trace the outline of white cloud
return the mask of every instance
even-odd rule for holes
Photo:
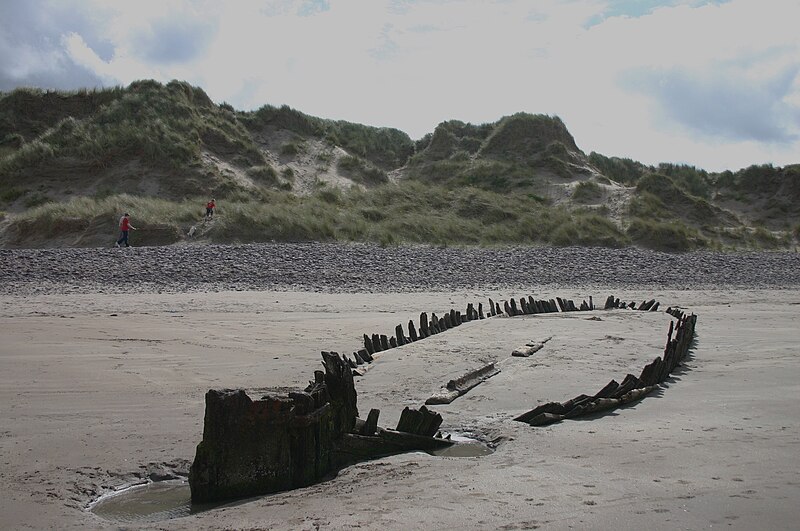
[[[98,76],[106,84],[126,84],[140,78],[183,79],[205,88],[212,98],[248,110],[267,104],[288,104],[310,114],[402,129],[416,138],[432,130],[439,121],[453,119],[483,123],[519,111],[559,114],[584,150],[629,157],[645,162],[684,161],[713,170],[765,162],[798,163],[800,39],[794,25],[800,18],[800,4],[794,0],[709,2],[690,0],[631,2],[615,0],[500,0],[493,2],[458,0],[372,0],[368,2],[291,0],[218,2],[210,0],[168,0],[108,3],[96,0],[75,3],[69,27],[55,18],[43,24],[55,4],[39,2],[39,17],[25,16],[32,37],[19,47],[0,38],[0,57],[26,57],[0,65],[0,87],[47,72],[74,67]],[[18,12],[30,16],[30,3],[11,1],[8,20]],[[726,113],[725,98],[738,103]]]

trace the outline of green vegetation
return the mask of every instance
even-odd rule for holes
[[[250,167],[247,171],[248,176],[261,184],[269,186],[275,186],[279,184],[277,173],[273,167],[267,164],[263,165]]]
[[[27,193],[27,190],[21,187],[17,186],[9,186],[7,185],[0,188],[0,201],[8,203],[13,202]]]
[[[339,171],[353,179],[356,182],[373,185],[388,182],[388,177],[386,172],[370,164],[360,157],[350,156],[345,156],[338,160],[338,167]]]
[[[414,152],[414,144],[407,134],[395,129],[373,127],[341,121],[327,120],[310,116],[284,105],[280,107],[266,105],[251,113],[239,113],[239,119],[250,131],[258,131],[268,127],[289,130],[302,137],[314,137],[326,140],[333,145],[339,145],[347,151],[363,158],[382,169],[394,168],[403,164]]]
[[[590,181],[581,181],[576,185],[572,195],[572,201],[579,203],[590,203],[595,202],[602,198],[603,194],[603,190],[597,183]]]
[[[656,219],[681,218],[700,225],[719,225],[725,222],[735,224],[736,220],[731,215],[727,215],[704,199],[694,196],[681,187],[670,177],[656,173],[648,173],[641,177],[636,186],[637,196],[631,201],[630,212],[633,216],[658,218]]]
[[[286,143],[281,146],[280,151],[281,155],[289,157],[293,157],[297,155],[303,151],[302,142],[292,141]]]
[[[221,198],[221,215],[200,236],[212,241],[345,240],[393,243],[469,244],[640,245],[673,251],[703,247],[772,249],[788,247],[800,239],[800,166],[755,165],[735,172],[713,174],[686,164],[647,166],[633,160],[580,152],[564,123],[558,117],[517,113],[480,126],[455,120],[440,123],[433,132],[414,142],[401,131],[313,117],[291,108],[266,105],[253,112],[240,112],[227,103],[215,104],[202,89],[177,80],[166,84],[147,80],[105,90],[62,92],[22,89],[0,94],[0,205],[9,212],[2,226],[4,241],[35,242],[52,238],[65,245],[85,244],[93,231],[113,231],[120,210],[136,210],[147,229],[136,236],[144,243],[169,243],[181,240],[208,196]],[[360,185],[346,191],[319,177],[323,173],[347,178]],[[52,230],[54,220],[63,230]],[[68,232],[74,239],[57,237]]]
[[[679,222],[662,222],[637,218],[631,222],[627,230],[627,234],[635,244],[652,249],[667,251],[688,251],[700,247],[708,246],[708,242],[694,230]]]
[[[259,200],[238,200],[222,199],[220,211],[207,238],[221,242],[296,241],[319,240],[368,241],[385,244],[422,243],[445,245],[462,244],[530,244],[623,246],[629,239],[608,220],[590,212],[571,213],[564,208],[543,206],[539,201],[525,197],[511,199],[505,196],[472,188],[453,190],[432,187],[413,182],[403,186],[385,184],[369,191],[322,188],[310,196],[299,197],[283,191],[260,189]],[[84,197],[61,203],[49,203],[27,211],[13,219],[14,233],[35,239],[71,232],[79,233],[100,219],[109,234],[113,234],[120,211],[130,211],[139,230],[135,237],[143,244],[166,240],[166,233],[175,241],[200,219],[203,198],[175,201],[122,195],[96,199]]]
[[[55,158],[72,157],[100,167],[136,158],[156,168],[179,169],[188,164],[198,162],[202,148],[220,155],[240,155],[253,165],[263,163],[263,157],[246,130],[227,113],[214,105],[203,90],[175,80],[165,85],[152,81],[133,82],[126,90],[118,88],[71,96],[67,101],[85,101],[79,112],[61,116],[71,106],[64,104],[54,105],[62,112],[47,115],[48,119],[30,120],[23,129],[39,135],[36,139],[26,143],[15,153],[0,160],[0,171],[13,172],[38,167]],[[0,116],[8,116],[20,104],[36,98],[36,94],[19,89],[0,99]],[[34,107],[48,108],[43,101],[39,101]],[[7,118],[6,127],[15,127]],[[40,98],[46,99],[50,93],[40,94]]]

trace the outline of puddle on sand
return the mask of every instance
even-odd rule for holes
[[[456,443],[448,447],[429,451],[430,455],[449,457],[476,457],[488,455],[494,452],[494,449],[485,443],[479,440],[456,434],[451,434],[450,440]]]
[[[154,522],[186,516],[219,506],[211,504],[207,505],[192,505],[189,483],[185,480],[169,480],[134,486],[102,497],[91,505],[90,511],[107,520],[121,522]]]
[[[187,479],[152,482],[134,486],[102,496],[90,505],[89,510],[96,515],[107,520],[117,522],[140,523],[157,522],[186,516],[222,506],[224,503],[198,505],[192,504],[190,488]],[[450,440],[456,443],[446,448],[429,451],[431,455],[447,457],[473,457],[489,455],[494,452],[494,448],[479,440],[459,434],[451,434]]]

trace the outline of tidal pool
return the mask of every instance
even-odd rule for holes
[[[494,452],[494,448],[479,440],[459,434],[451,434],[450,438],[455,444],[448,447],[429,451],[431,455],[447,457],[476,457],[488,455]]]
[[[154,522],[181,517],[210,509],[219,505],[192,505],[189,483],[185,480],[169,480],[137,485],[103,496],[91,505],[90,511],[107,520],[122,522]]]

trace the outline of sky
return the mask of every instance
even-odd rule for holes
[[[433,131],[439,122],[455,119],[480,125],[520,111],[560,116],[583,151],[630,158],[650,165],[665,162],[689,164],[711,171],[732,170],[768,162],[780,166],[800,162],[800,0],[179,0],[0,0],[0,92],[22,87],[65,89],[124,86],[138,79],[183,80],[200,87],[217,103],[226,102],[243,111],[285,104],[311,115],[403,130],[415,139]]]

